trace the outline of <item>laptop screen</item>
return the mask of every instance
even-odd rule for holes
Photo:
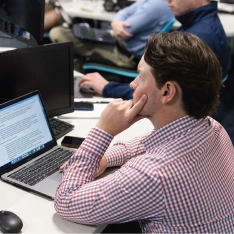
[[[51,145],[55,143],[54,137],[50,127],[48,121],[45,111],[38,92],[33,92],[32,95],[26,95],[22,97],[13,100],[0,106],[0,172],[5,169],[33,155]]]

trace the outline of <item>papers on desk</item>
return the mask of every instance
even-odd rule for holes
[[[113,98],[100,98],[96,97],[98,98],[83,98],[75,99],[75,102],[85,101],[88,102],[92,102],[94,106],[94,110],[92,111],[75,111],[71,113],[65,114],[59,117],[60,119],[75,118],[83,118],[81,119],[88,118],[99,118],[102,112],[108,104],[108,101],[109,102],[113,100]],[[103,102],[107,102],[107,103],[103,103]]]

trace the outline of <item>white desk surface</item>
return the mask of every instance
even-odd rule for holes
[[[23,190],[1,181],[0,182],[0,210],[8,210],[15,213],[22,219],[23,223],[22,234],[29,233],[31,234],[36,233],[99,233],[104,229],[106,225],[93,226],[89,226],[73,223],[65,220],[59,217],[55,212],[53,205],[53,201],[32,193]],[[146,119],[143,119],[130,127],[129,129],[115,137],[112,143],[116,142],[116,140],[125,140],[154,129],[150,121]],[[90,129],[97,123],[98,119],[66,119],[65,121],[75,125],[75,129],[67,134],[71,136],[86,137]],[[58,139],[58,144],[60,144],[63,138]]]
[[[66,13],[67,13],[72,17],[76,17],[90,19],[105,21],[111,21],[112,18],[115,13],[116,12],[107,12],[104,8],[103,6],[104,0],[60,0],[61,5]]]
[[[63,8],[67,13],[73,17],[77,17],[97,20],[110,21],[115,13],[115,12],[106,12],[103,6],[103,0],[60,0],[61,4]],[[226,33],[227,37],[234,37],[234,14],[218,13],[219,17]],[[174,28],[179,28],[180,24],[177,20],[174,24]]]
[[[230,14],[220,13],[218,14],[221,22],[224,28],[224,30],[226,34],[227,37],[234,37],[234,14]]]

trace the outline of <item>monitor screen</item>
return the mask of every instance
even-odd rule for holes
[[[21,48],[35,46],[43,44],[44,20],[45,4],[45,0],[0,0],[0,46],[9,47]]]
[[[0,62],[1,66],[0,77],[1,86],[0,97],[0,104],[35,90],[39,90],[41,94],[44,105],[49,117],[59,116],[74,111],[74,87],[73,64],[73,46],[72,42],[65,42],[61,43],[49,44],[41,46],[17,49],[1,53],[0,54]]]

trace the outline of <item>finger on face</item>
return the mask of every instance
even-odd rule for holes
[[[136,114],[140,113],[143,108],[145,105],[147,101],[147,97],[148,98],[146,94],[143,94],[141,98],[132,106],[132,109],[133,113],[137,113]]]

